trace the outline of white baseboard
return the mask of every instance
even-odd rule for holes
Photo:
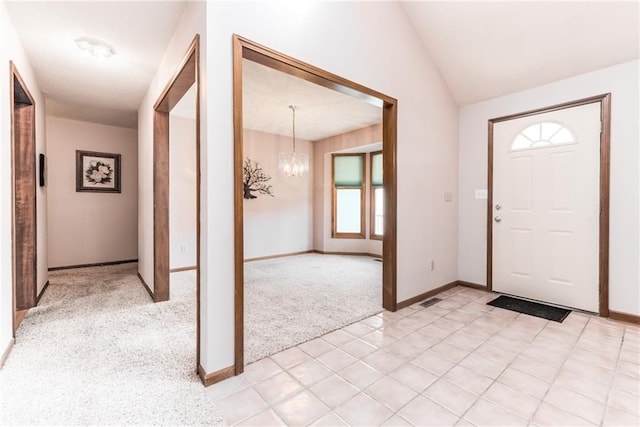
[[[11,338],[11,339],[5,350],[0,358],[0,368],[1,370],[4,365],[4,364],[10,353],[15,343],[15,338]]]

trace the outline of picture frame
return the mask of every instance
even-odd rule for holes
[[[88,151],[76,150],[76,192],[92,192],[121,193],[121,155],[117,154]]]

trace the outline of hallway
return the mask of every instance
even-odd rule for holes
[[[0,424],[190,424],[198,423],[219,424],[221,419],[195,372],[195,307],[193,270],[171,275],[172,301],[154,304],[136,276],[137,263],[109,266],[55,271],[50,273],[50,284],[37,307],[30,310],[17,332],[16,343],[0,375]]]

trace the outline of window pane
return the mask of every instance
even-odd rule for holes
[[[383,184],[382,153],[373,154],[371,158],[372,176],[372,185],[376,186]]]
[[[553,135],[557,133],[562,127],[562,125],[552,122],[544,122],[541,124],[542,128],[541,135],[541,139],[545,141],[549,141]]]
[[[336,189],[336,233],[361,233],[361,189]]]
[[[384,205],[383,188],[374,188],[374,235],[383,235],[383,226],[384,222],[383,209]]]
[[[535,124],[528,127],[522,131],[522,134],[526,137],[532,141],[538,141],[542,138],[540,138],[541,134],[541,128],[540,124]]]
[[[551,143],[556,144],[571,143],[575,141],[574,137],[573,136],[569,130],[565,128],[564,128],[557,132],[551,139]]]
[[[570,144],[576,142],[572,133],[560,123],[550,122],[543,122],[528,126],[512,141],[511,150],[524,150],[532,148],[539,148],[547,146],[551,144]]]
[[[334,156],[334,178],[336,187],[362,187],[363,171],[363,155],[355,155],[353,156]]]

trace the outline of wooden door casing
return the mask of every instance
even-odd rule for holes
[[[593,312],[598,312],[598,248],[600,103],[592,103],[561,110],[500,122],[494,128],[494,178],[492,191],[494,204],[493,290]],[[530,138],[541,138],[534,142]]]
[[[12,136],[13,142],[12,155],[13,190],[14,286],[16,311],[27,309],[35,306],[37,297],[37,256],[36,169],[35,134],[35,103],[14,65],[11,63],[12,83]]]
[[[488,120],[488,151],[487,184],[488,192],[486,225],[487,232],[486,239],[487,243],[486,260],[486,287],[488,291],[493,291],[493,285],[492,281],[493,273],[492,269],[493,263],[492,255],[493,239],[493,210],[494,206],[493,195],[493,177],[494,125],[502,121],[544,113],[596,102],[600,103],[601,107],[600,119],[601,123],[600,146],[600,167],[599,174],[600,188],[599,247],[599,316],[608,317],[610,312],[609,307],[609,239],[610,171],[611,105],[611,93],[603,94],[564,103],[495,118]]]

